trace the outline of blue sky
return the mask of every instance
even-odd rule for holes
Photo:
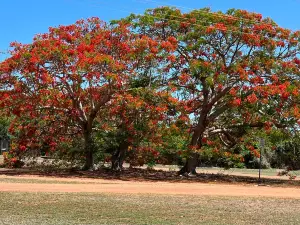
[[[23,43],[30,43],[35,34],[47,32],[49,26],[53,26],[64,25],[73,23],[79,19],[96,16],[106,21],[127,16],[130,12],[137,13],[142,13],[145,9],[165,5],[176,6],[185,11],[196,8],[210,7],[214,11],[225,11],[230,8],[240,8],[261,13],[265,16],[270,17],[282,26],[294,30],[300,30],[300,0],[287,0],[283,1],[279,0],[187,0],[183,1],[177,0],[50,0],[46,1],[38,0],[0,0],[0,27],[1,31],[0,40],[0,52],[8,49],[10,42],[15,41]],[[4,59],[6,55],[0,53],[0,60]]]

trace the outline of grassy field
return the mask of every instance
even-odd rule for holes
[[[248,175],[246,174],[253,175],[258,175],[259,170],[257,169],[238,168],[234,168],[226,169],[215,167],[199,167],[197,170],[200,174],[201,172],[206,173],[215,172],[223,174],[229,174],[238,173]],[[261,175],[273,176],[277,176],[278,172],[283,170],[279,169],[275,169],[271,168],[269,169],[261,169]],[[291,171],[291,173],[299,174],[299,171]]]
[[[110,194],[88,194],[30,193],[20,193],[0,192],[0,224],[21,225],[36,225],[85,224],[161,224],[240,224],[300,224],[300,200],[287,199],[224,197],[175,196],[153,195],[132,195]]]
[[[300,199],[267,198],[265,197],[231,197],[209,196],[194,196],[147,194],[120,194],[86,193],[31,193],[9,192],[0,192],[0,225],[57,225],[64,224],[72,225],[87,224],[92,225],[107,224],[111,225],[160,224],[213,224],[217,225],[228,224],[232,225],[255,224],[300,224]],[[94,183],[87,180],[65,180],[35,179],[4,176],[0,178],[0,191],[3,183],[43,184],[73,184],[72,185]],[[239,169],[223,170],[219,168],[200,168],[199,172],[212,173],[210,172],[229,174],[233,171],[245,174],[256,174],[257,170]],[[265,175],[276,175],[277,170],[264,170]],[[288,191],[283,188],[282,191]]]

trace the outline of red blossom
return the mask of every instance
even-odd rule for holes
[[[255,93],[253,93],[247,97],[247,101],[252,104],[256,103],[258,100],[257,95],[256,97]]]
[[[19,147],[20,151],[25,151],[26,150],[26,146],[22,145]]]

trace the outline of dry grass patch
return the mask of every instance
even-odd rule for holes
[[[300,224],[300,200],[290,199],[255,198],[237,197],[184,196],[150,195],[97,194],[85,194],[45,193],[22,193],[0,192],[0,224],[21,225],[47,225],[54,224],[58,225],[63,224],[77,225],[82,224],[126,224],[130,225],[137,224],[224,224]]]

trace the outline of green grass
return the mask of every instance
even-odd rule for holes
[[[254,169],[238,168],[234,168],[226,169],[214,167],[200,167],[198,170],[198,172],[200,172],[204,171],[208,173],[211,171],[217,171],[220,173],[230,174],[233,173],[237,172],[238,173],[245,174],[258,175],[258,169]],[[270,168],[272,169],[262,169],[261,172],[262,175],[275,176],[277,176],[277,173],[282,170]],[[299,171],[290,171],[292,172],[299,173]]]
[[[258,176],[259,170],[257,169],[238,168],[234,168],[226,169],[215,167],[199,167],[197,170],[198,173],[208,173],[217,172],[221,174],[226,174],[230,175],[235,173],[239,173],[242,175],[253,175]],[[269,169],[262,169],[261,171],[261,175],[264,176],[274,176],[275,178],[278,177],[278,172],[284,170],[280,169],[271,168]],[[298,176],[300,176],[300,170],[293,170],[289,172],[291,173],[290,174]]]
[[[258,169],[237,168],[232,168],[226,169],[218,167],[198,167],[197,170],[198,173],[213,173],[211,172],[218,173],[229,174],[229,175],[233,173],[239,173],[247,175],[257,175],[258,177]],[[278,172],[283,170],[281,169],[272,168],[268,169],[262,169],[261,172],[262,175],[271,176],[277,176]],[[179,166],[173,165],[165,165],[167,166],[162,165],[158,165],[154,167],[157,169],[167,169],[170,171],[177,171],[181,168]],[[295,175],[300,176],[300,170],[296,170],[294,171],[290,171],[290,173]]]
[[[300,200],[286,199],[228,197],[190,196],[141,195],[107,194],[85,194],[35,193],[22,193],[0,192],[0,224],[19,225],[54,225],[67,224],[71,225],[80,224],[111,224],[191,224],[214,224],[218,225],[227,224],[293,224],[300,224],[300,216],[299,212],[300,204]]]

